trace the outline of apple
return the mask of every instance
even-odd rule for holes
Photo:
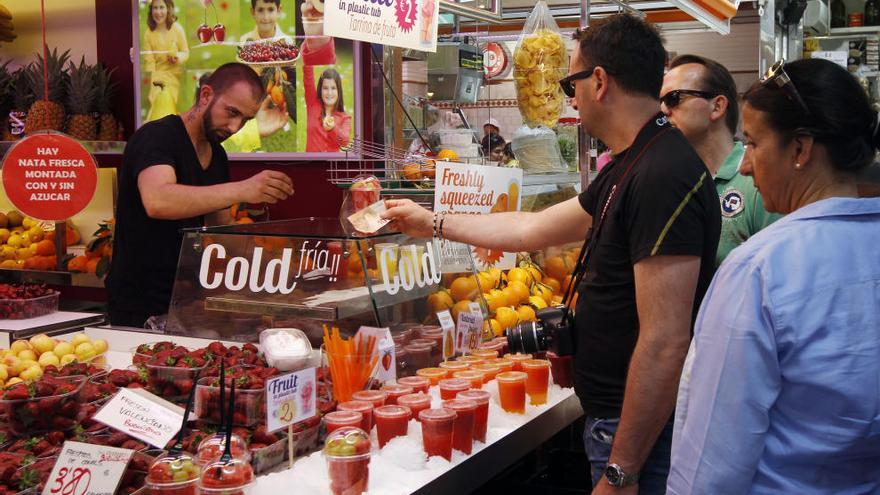
[[[202,43],[206,43],[210,41],[213,35],[213,31],[210,27],[203,23],[197,30],[197,36]]]
[[[213,28],[213,33],[214,37],[217,42],[223,42],[225,38],[226,30],[225,25],[217,23]]]

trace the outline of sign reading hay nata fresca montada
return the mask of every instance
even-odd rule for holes
[[[5,193],[14,206],[24,214],[41,220],[54,221],[66,220],[83,210],[93,198],[97,185],[97,169],[94,159],[78,141],[60,134],[46,133],[27,137],[13,145],[2,162],[2,180]]]
[[[326,0],[324,6],[324,35],[363,41],[390,46],[394,46],[430,52],[436,52],[439,8],[439,0]]]

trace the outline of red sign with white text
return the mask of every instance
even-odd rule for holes
[[[97,169],[94,159],[78,141],[60,134],[48,133],[27,137],[12,146],[3,161],[2,180],[5,193],[15,207],[24,214],[40,220],[59,221],[68,219],[83,210],[93,198],[97,185]]]

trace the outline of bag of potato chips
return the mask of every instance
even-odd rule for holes
[[[514,75],[517,93],[518,105],[525,124],[532,128],[541,125],[551,128],[555,127],[563,109],[564,96],[558,82],[567,74],[568,59],[564,41],[545,1],[540,0],[526,21],[521,35],[514,52]]]

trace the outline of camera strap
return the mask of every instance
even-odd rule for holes
[[[571,301],[588,269],[590,259],[610,206],[626,178],[647,151],[656,141],[660,137],[672,128],[667,125],[658,132],[643,146],[639,150],[632,161],[628,164],[618,180],[612,187],[605,201],[598,220],[589,230],[582,246],[571,283],[566,289],[563,300],[565,308],[562,323],[568,323],[572,315]],[[634,148],[630,147],[620,164],[624,164]]]

